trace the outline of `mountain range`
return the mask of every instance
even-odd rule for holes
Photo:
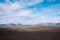
[[[25,25],[18,23],[20,24],[15,24],[12,23],[8,24],[0,24],[0,26],[60,26],[60,23],[46,23],[42,24],[30,25]]]

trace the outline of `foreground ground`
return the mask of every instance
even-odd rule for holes
[[[9,28],[2,28],[2,27],[0,28],[0,40],[60,40],[60,28],[59,27],[46,28],[44,27],[42,29],[41,28],[26,28],[25,29],[23,28],[21,29],[20,27],[20,30],[15,28],[14,29],[13,28],[11,29],[11,28],[9,29]],[[12,29],[13,29],[13,30]],[[23,29],[23,30],[22,29]]]

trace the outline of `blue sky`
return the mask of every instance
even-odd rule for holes
[[[27,24],[32,25],[42,23],[60,23],[60,0],[0,0],[0,24],[6,24],[13,23],[18,24],[16,23]]]

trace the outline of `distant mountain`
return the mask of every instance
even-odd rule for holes
[[[60,23],[45,23],[41,24],[37,24],[33,26],[60,26]]]
[[[49,26],[60,26],[60,23],[46,23],[42,25]]]
[[[16,26],[16,24],[11,23],[6,26]]]
[[[0,24],[0,26],[7,26],[7,24]]]
[[[56,23],[56,26],[60,26],[60,23]]]
[[[17,26],[22,26],[24,24],[19,23],[17,24],[15,25]]]
[[[30,25],[24,25],[19,23],[17,24],[12,23],[8,24],[0,24],[0,26],[23,26],[30,27],[41,26],[60,26],[60,23],[46,23],[42,24]]]

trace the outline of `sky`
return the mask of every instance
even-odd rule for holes
[[[27,24],[32,25],[43,23],[60,23],[60,0],[0,0],[0,24],[7,24],[11,23],[18,24],[19,23],[27,25]]]

